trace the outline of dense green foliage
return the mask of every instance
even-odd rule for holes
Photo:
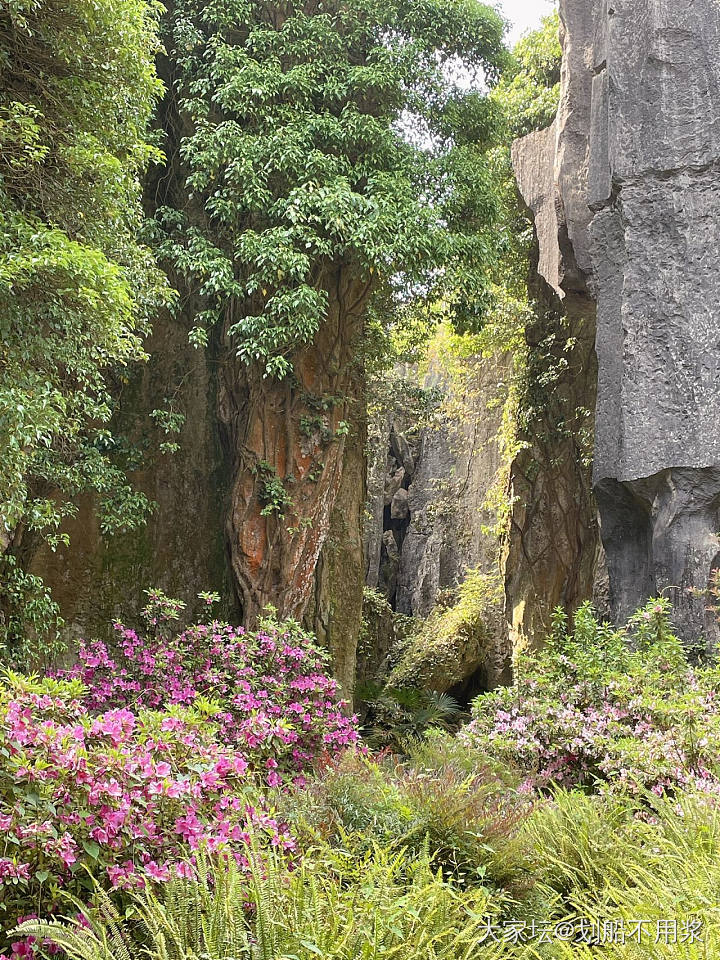
[[[720,867],[720,669],[693,661],[673,632],[667,601],[651,600],[621,631],[601,622],[586,604],[570,623],[559,613],[543,649],[517,657],[514,685],[478,698],[465,729],[453,698],[410,689],[377,688],[369,719],[384,750],[360,749],[314,641],[294,623],[250,632],[215,622],[174,630],[184,605],[153,592],[142,634],[117,624],[115,643],[88,642],[65,682],[12,675],[0,681],[0,910],[10,924],[37,911],[2,946],[29,960],[59,945],[76,960],[228,960],[360,960],[500,960],[577,957],[698,959],[718,955]],[[474,0],[439,0],[268,5],[250,0],[177,0],[168,19],[178,104],[166,103],[189,203],[157,213],[163,251],[206,307],[195,318],[190,342],[205,345],[210,323],[223,322],[240,359],[268,375],[291,378],[294,352],[312,342],[331,309],[375,317],[365,349],[404,358],[442,321],[431,346],[461,394],[481,356],[515,351],[515,375],[524,370],[532,308],[526,283],[530,230],[509,170],[509,142],[551,120],[558,96],[557,17],[505,57],[499,16]],[[159,88],[152,68],[157,7],[143,0],[0,0],[0,284],[6,304],[0,329],[1,552],[5,566],[1,643],[48,622],[53,607],[40,582],[18,566],[26,539],[42,536],[56,547],[74,496],[89,489],[99,494],[103,530],[137,524],[147,505],[124,478],[124,440],[108,430],[125,367],[144,358],[142,338],[163,287],[140,237],[139,177],[153,155],[144,133]],[[394,684],[426,683],[487,640],[500,587],[494,577],[474,572],[416,630],[395,624]],[[424,419],[451,414],[432,392],[398,379],[395,392]],[[263,460],[256,467],[264,515],[282,513],[287,490]],[[508,424],[522,421],[520,376],[504,388]],[[459,81],[465,71],[482,73],[495,86],[487,96]],[[155,411],[159,426],[172,428],[171,414]]]
[[[283,376],[291,370],[293,350],[312,342],[329,309],[362,314],[373,291],[387,307],[419,298],[428,304],[443,298],[459,323],[473,323],[481,309],[493,244],[489,228],[494,215],[493,191],[483,150],[496,122],[489,101],[472,90],[464,92],[454,78],[464,70],[495,80],[504,55],[501,18],[483,3],[358,0],[353,3],[267,5],[246,0],[225,0],[211,4],[183,0],[176,5],[172,28],[173,55],[177,62],[183,130],[181,153],[187,169],[187,186],[200,210],[161,210],[158,218],[168,237],[164,250],[207,302],[190,337],[198,345],[207,341],[207,323],[223,317],[239,357],[247,363],[260,362],[269,374]]]
[[[504,807],[491,808],[486,801],[494,789],[476,755],[445,737],[419,748],[400,778],[389,764],[347,759],[313,786],[313,803],[326,811],[314,820],[322,828],[302,849],[302,860],[290,873],[279,856],[253,854],[242,871],[229,862],[199,860],[198,878],[178,878],[136,895],[130,917],[122,919],[103,895],[87,920],[61,926],[29,921],[22,933],[50,937],[78,960],[130,959],[144,946],[151,960],[178,960],[199,956],[219,960],[229,954],[249,960],[327,957],[349,960],[411,956],[429,960],[563,960],[567,957],[600,957],[633,960],[693,960],[716,955],[720,942],[717,901],[720,819],[716,804],[690,793],[674,799],[587,796],[578,792],[560,792],[533,807],[507,792]],[[485,863],[504,864],[507,886],[494,884],[503,874],[453,870],[474,849]],[[431,828],[422,844],[423,827],[412,837],[418,809],[424,808]],[[284,802],[306,814],[308,796],[295,794]],[[450,870],[438,871],[437,854],[451,855]],[[217,883],[208,881],[209,866]]]
[[[383,960],[403,956],[424,960],[470,960],[481,934],[488,897],[482,889],[465,896],[434,874],[425,856],[411,862],[402,853],[390,855],[379,849],[358,863],[341,852],[324,851],[324,859],[302,865],[288,877],[279,858],[254,859],[249,879],[232,864],[221,864],[214,874],[220,878],[217,885],[204,873],[198,881],[173,881],[159,898],[151,893],[138,898],[137,920],[124,923],[108,903],[105,922],[95,922],[91,928],[28,923],[24,929],[57,940],[74,960],[129,960],[138,941],[149,940],[148,957],[157,960],[189,960],[198,956],[213,960],[230,957],[240,960],[315,960],[318,956],[330,960]]]
[[[136,525],[148,507],[146,499],[130,489],[121,464],[113,456],[120,442],[109,431],[114,395],[125,367],[145,357],[141,341],[151,313],[163,295],[163,285],[148,250],[138,242],[141,219],[139,178],[155,153],[146,140],[146,127],[159,90],[153,63],[159,5],[138,0],[42,0],[4,0],[0,5],[0,293],[2,297],[0,376],[0,553],[8,545],[24,550],[28,539],[44,537],[54,548],[61,538],[60,521],[75,509],[70,499],[85,490],[98,492],[102,530]],[[5,621],[0,641],[23,625],[15,621],[29,585],[9,562],[3,564]]]
[[[492,98],[501,106],[506,128],[505,140],[517,138],[550,125],[554,119],[557,110],[560,90],[561,47],[559,37],[559,17],[557,13],[544,18],[541,27],[520,40],[513,50],[512,64],[492,94]]]

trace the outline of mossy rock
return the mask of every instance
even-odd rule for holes
[[[451,689],[484,668],[487,675],[488,686],[493,686],[502,681],[503,666],[497,663],[503,660],[502,651],[502,586],[499,574],[488,574],[472,569],[458,589],[455,601],[448,605],[441,603],[406,641],[404,649],[390,673],[387,683],[392,687],[412,687],[443,692]]]
[[[413,618],[396,613],[392,608],[386,596],[379,590],[366,587],[363,596],[363,619],[357,655],[357,670],[356,681],[358,685],[378,683],[383,684],[391,665],[397,658],[399,650],[404,649],[407,636],[418,630],[418,622]]]

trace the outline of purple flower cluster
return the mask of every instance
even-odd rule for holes
[[[162,709],[172,705],[191,705],[201,698],[209,702],[208,710],[222,727],[224,741],[238,747],[256,771],[264,771],[269,786],[278,786],[289,777],[302,784],[303,771],[319,757],[358,742],[356,718],[348,717],[339,698],[337,682],[329,676],[326,657],[309,636],[296,628],[272,627],[256,633],[218,623],[196,625],[161,641],[143,636],[119,623],[115,625],[120,643],[112,653],[100,640],[80,645],[78,663],[66,676],[82,680],[87,689],[87,705],[94,711],[130,705],[134,708]]]
[[[297,628],[272,627],[256,634],[217,623],[192,627],[176,635],[150,638],[117,624],[117,651],[98,641],[82,645],[77,665],[61,677],[39,683],[14,676],[0,686],[0,930],[10,930],[21,916],[39,910],[46,916],[68,907],[62,896],[68,892],[82,901],[87,895],[87,872],[118,894],[187,871],[195,850],[221,851],[243,863],[250,838],[291,852],[295,845],[287,827],[270,815],[260,780],[270,787],[292,782],[300,785],[314,761],[330,758],[358,738],[355,721],[344,713],[335,681],[328,676],[324,654]],[[32,943],[22,941],[9,945],[13,955],[33,957]]]
[[[543,650],[525,657],[515,686],[479,697],[474,704],[473,719],[458,735],[464,744],[508,765],[520,774],[522,792],[543,791],[555,786],[635,793],[648,789],[660,796],[682,789],[720,796],[720,672],[716,666],[693,668],[670,630],[666,606],[654,602],[634,616],[627,630],[614,632],[593,620],[587,609],[579,611],[575,636],[565,636]]]

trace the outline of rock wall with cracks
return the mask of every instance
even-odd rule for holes
[[[469,568],[487,573],[499,570],[498,539],[487,531],[496,519],[486,500],[502,466],[500,444],[503,405],[498,402],[499,385],[508,374],[509,357],[487,359],[477,356],[468,362],[468,381],[459,401],[440,364],[432,363],[423,383],[423,390],[437,392],[437,407],[426,421],[420,423],[415,412],[399,407],[389,410],[370,457],[369,492],[365,532],[366,584],[384,594],[393,609],[403,615],[424,619],[433,610],[442,591],[451,591],[462,583]],[[453,398],[459,407],[450,415],[445,406]]]
[[[547,340],[563,368],[539,421],[532,424],[510,471],[511,525],[503,560],[505,617],[498,636],[503,656],[525,638],[541,635],[555,604],[571,610],[598,590],[606,564],[610,605],[619,621],[649,595],[665,590],[677,601],[682,634],[689,640],[713,634],[704,601],[687,590],[705,586],[720,552],[720,335],[720,277],[715,268],[720,249],[720,4],[713,0],[561,0],[563,62],[560,107],[554,125],[515,144],[513,159],[520,191],[534,215],[537,237],[536,319],[525,331],[531,359]],[[360,531],[364,500],[364,409],[359,368],[349,363],[361,312],[336,310],[333,341],[316,344],[332,366],[316,369],[311,356],[298,356],[300,389],[288,395],[233,367],[220,331],[205,356],[189,348],[184,317],[159,317],[151,346],[153,362],[120,406],[131,436],[138,416],[177,392],[189,417],[177,459],[158,458],[135,480],[159,505],[148,529],[104,550],[89,506],[72,522],[73,550],[39,556],[32,567],[51,582],[72,630],[94,634],[111,618],[139,607],[144,586],[157,585],[178,596],[233,585],[248,618],[280,593],[285,611],[304,618],[333,652],[336,670],[349,692],[354,674],[364,566],[371,586],[383,582],[397,610],[425,619],[445,588],[457,587],[467,566],[489,572],[497,567],[496,546],[484,537],[481,504],[498,468],[497,421],[488,412],[481,382],[476,416],[462,424],[458,454],[442,429],[408,443],[404,424],[388,424],[387,450],[374,494],[364,557]],[[254,491],[257,462],[264,462],[285,482],[298,514],[316,519],[289,532],[277,517],[262,516]],[[156,186],[167,195],[152,202],[182,202],[182,169],[167,168]],[[596,414],[593,474],[582,441],[584,407]],[[313,403],[326,392],[340,401],[319,414]],[[497,374],[487,367],[478,370],[492,394]]]
[[[517,143],[514,156],[520,189],[535,214],[540,247],[539,272],[562,299],[583,284],[598,306],[596,346],[598,373],[593,480],[608,571],[610,604],[620,621],[650,594],[665,592],[675,601],[680,632],[688,642],[712,636],[714,628],[704,600],[692,591],[705,588],[720,557],[720,277],[716,268],[720,246],[720,5],[712,0],[560,0],[564,52],[562,102],[554,127]],[[544,178],[544,190],[531,189]]]
[[[388,604],[377,608],[377,594],[365,604],[370,643],[364,643],[358,666],[361,680],[390,680],[390,684],[419,686],[460,695],[494,687],[509,677],[510,651],[502,622],[501,577],[501,544],[495,527],[497,519],[490,497],[505,472],[502,445],[503,403],[513,359],[507,354],[489,357],[478,354],[465,359],[462,378],[456,383],[441,356],[431,356],[427,371],[418,384],[430,403],[424,413],[414,408],[409,385],[415,381],[417,371],[408,374],[408,392],[391,403],[372,433],[365,533],[366,581]]]
[[[510,495],[513,505],[505,565],[506,620],[513,649],[537,642],[548,630],[553,609],[561,605],[569,615],[594,594],[604,613],[606,605],[597,588],[602,563],[596,507],[592,493],[591,436],[597,377],[595,352],[596,312],[590,284],[591,265],[588,230],[591,217],[586,198],[590,118],[581,107],[589,101],[592,78],[586,55],[594,27],[592,18],[583,17],[578,3],[571,8],[566,4],[561,16],[562,65],[560,101],[555,122],[548,128],[531,134],[513,144],[512,159],[519,191],[534,217],[536,241],[529,289],[535,305],[534,317],[525,330],[528,360],[527,383],[519,404],[533,414],[524,427],[524,444],[511,466]]]

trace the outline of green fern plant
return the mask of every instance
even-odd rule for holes
[[[584,918],[629,931],[641,919],[646,925],[643,937],[631,937],[623,944],[621,935],[599,947],[554,943],[550,960],[598,957],[614,960],[695,960],[720,956],[720,814],[714,802],[701,795],[680,792],[675,798],[658,798],[649,793],[639,798],[586,796],[578,792],[557,791],[552,803],[538,809],[522,833],[523,840],[535,850],[540,870],[538,888],[555,917]],[[697,937],[686,935],[690,924],[698,924]],[[671,934],[664,939],[656,937],[658,926]]]
[[[468,960],[477,956],[493,960],[505,955],[501,944],[483,946],[488,916],[497,916],[501,903],[486,890],[462,891],[432,871],[428,849],[411,859],[403,849],[392,853],[377,846],[364,857],[325,847],[290,871],[279,855],[264,857],[250,853],[250,869],[246,872],[230,860],[209,863],[200,859],[194,878],[174,878],[156,890],[148,890],[135,897],[136,914],[122,920],[106,894],[98,893],[96,914],[87,928],[79,923],[28,921],[15,932],[19,935],[46,938],[59,945],[71,960],[228,960],[316,960],[397,960],[410,956],[417,960]]]
[[[79,902],[74,901],[84,919],[68,920],[64,922],[33,920],[25,922],[13,932],[16,936],[50,940],[73,960],[137,960],[139,954],[136,942],[128,922],[123,919],[105,890],[97,890],[95,911],[88,913],[87,908]]]

